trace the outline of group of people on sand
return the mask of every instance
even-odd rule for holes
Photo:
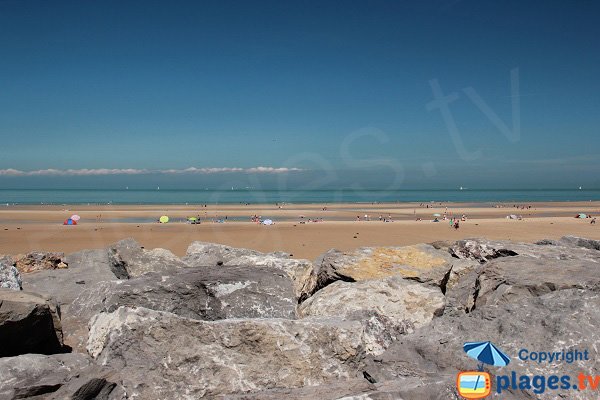
[[[300,216],[300,220],[299,223],[302,224],[311,223],[315,223],[324,222],[324,219],[322,218],[310,218],[306,219],[304,216]]]
[[[393,219],[391,214],[389,214],[387,218],[383,216],[380,214],[378,218],[379,221],[382,222],[393,222]],[[356,220],[357,221],[371,221],[372,219],[370,215],[366,214],[365,214],[362,220],[360,215],[357,215]]]

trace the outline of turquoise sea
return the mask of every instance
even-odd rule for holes
[[[428,202],[432,201],[457,202],[480,202],[484,203],[505,202],[579,201],[591,201],[600,200],[600,189],[582,190],[573,189],[553,190],[538,189],[532,190],[489,189],[441,190],[354,190],[350,189],[338,190],[226,190],[145,190],[61,189],[57,190],[39,189],[0,189],[0,204],[152,204],[195,204],[284,203],[354,203],[377,202]]]

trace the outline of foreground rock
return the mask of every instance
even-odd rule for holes
[[[583,248],[594,250],[600,250],[600,240],[595,240],[584,238],[573,236],[564,236],[559,240],[559,244],[566,246],[578,247]]]
[[[8,257],[0,257],[0,288],[18,290],[22,290],[22,282],[21,277],[18,270],[14,267],[12,258]]]
[[[15,266],[22,274],[46,270],[50,270],[67,268],[68,266],[64,261],[65,258],[64,253],[48,252],[32,252],[25,255],[15,257]]]
[[[298,302],[302,302],[317,290],[316,285],[317,277],[315,273],[313,264],[309,260],[295,259],[291,259],[289,254],[281,252],[276,252],[267,254],[248,249],[232,247],[218,244],[201,242],[193,242],[188,248],[186,257],[183,260],[187,265],[200,267],[205,266],[224,266],[224,267],[245,265],[247,268],[260,267],[266,267],[279,270],[285,272],[292,280],[294,284],[294,288]]]
[[[512,257],[518,255],[541,259],[570,260],[579,260],[600,263],[600,253],[594,247],[595,241],[567,236],[558,241],[541,241],[536,244],[521,243],[508,241],[498,241],[476,238],[457,241],[454,245],[450,246],[449,251],[454,257],[461,259],[470,259],[483,263],[497,258]]]
[[[108,251],[109,260],[114,274],[118,279],[126,279],[140,276],[149,272],[157,272],[186,267],[187,265],[171,252],[167,250],[158,248],[150,250],[145,250],[133,238],[127,238],[109,246]]]
[[[92,360],[85,354],[72,353],[68,354],[44,355],[30,354],[13,357],[0,358],[0,399],[23,399],[30,398],[86,400],[91,399],[100,399],[111,400],[126,399],[125,394],[118,385],[109,379],[118,378],[116,373],[93,365]]]
[[[99,250],[86,250],[71,254],[65,257],[65,262],[70,266],[66,269],[45,270],[23,276],[23,288],[28,291],[38,293],[55,298],[63,308],[65,312],[69,305],[86,287],[98,282],[117,279],[112,271],[107,252],[104,248]]]
[[[123,376],[123,386],[129,395],[144,398],[174,399],[184,397],[196,398],[277,388],[294,388],[317,385],[336,380],[347,380],[355,376],[365,355],[362,344],[362,328],[358,322],[345,322],[329,319],[322,320],[242,319],[207,322],[178,317],[173,314],[142,309],[119,308],[114,313],[97,315],[91,323],[88,352],[102,364],[120,370]]]
[[[319,291],[300,306],[299,311],[300,316],[326,316],[353,319],[353,315],[369,310],[374,311],[390,319],[403,326],[407,332],[430,322],[434,316],[442,315],[445,304],[445,299],[439,288],[431,287],[403,279],[397,275],[379,280],[372,280],[353,283],[338,281]]]
[[[570,375],[572,384],[576,383],[579,372],[594,375],[600,374],[600,366],[596,344],[600,341],[600,332],[597,328],[600,323],[600,311],[597,306],[600,302],[600,295],[592,290],[566,289],[550,292],[539,296],[520,299],[518,303],[505,303],[478,308],[471,313],[460,315],[446,315],[435,319],[428,325],[392,344],[382,356],[369,357],[367,370],[376,380],[394,380],[402,377],[413,376],[417,377],[440,373],[452,375],[462,370],[475,370],[478,363],[464,354],[462,347],[465,342],[489,340],[501,348],[511,359],[509,366],[501,368],[487,367],[495,375],[510,375],[513,370],[519,375]],[[521,349],[550,352],[576,349],[589,351],[589,361],[542,363],[520,360],[517,355]],[[591,392],[546,390],[544,394],[536,393],[532,388],[524,391],[507,389],[500,398],[513,399],[533,398],[550,399],[562,398],[577,399],[589,399]]]
[[[587,289],[596,291],[600,290],[600,264],[574,260],[567,262],[560,260],[552,260],[534,259],[530,257],[516,257],[510,260],[504,259],[496,260],[488,264],[479,274],[472,294],[474,301],[473,308],[483,306],[487,304],[516,303],[527,297],[538,296],[555,291],[569,289]]]
[[[52,301],[35,294],[26,292],[17,292],[7,289],[0,289],[0,357],[12,356],[29,353],[51,354],[63,352],[63,338],[60,320],[60,307]]]
[[[439,287],[444,294],[448,285],[454,284],[458,276],[475,267],[475,263],[469,260],[460,260],[453,257],[448,252],[426,244],[412,246],[396,247],[368,247],[360,248],[352,252],[343,252],[332,250],[324,254],[317,262],[317,290],[337,281],[344,281],[351,282],[385,278],[395,276]]]
[[[72,304],[69,310],[70,315],[87,319],[100,312],[111,312],[122,306],[143,307],[158,311],[170,312],[183,317],[208,321],[232,318],[288,318],[292,319],[296,317],[296,304],[292,282],[286,274],[265,267],[249,269],[245,266],[233,267],[215,267],[176,269],[164,275],[151,273],[138,278],[122,281],[102,282],[84,291]]]
[[[583,258],[569,257],[566,252],[564,259],[550,257],[516,256],[495,259],[484,264],[473,271],[447,292],[449,308],[457,309],[463,312],[470,312],[479,307],[504,303],[517,303],[528,297],[540,296],[553,291],[569,289],[587,289],[595,291],[600,290],[600,263]]]

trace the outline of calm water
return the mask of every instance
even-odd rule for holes
[[[212,204],[265,203],[332,203],[337,202],[350,203],[373,202],[421,202],[438,201],[461,202],[526,202],[549,201],[581,201],[600,200],[600,189],[588,190],[437,190],[316,190],[309,191],[227,190],[72,190],[40,190],[36,189],[24,190],[0,189],[0,204],[138,204]]]

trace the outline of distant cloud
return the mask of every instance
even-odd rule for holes
[[[27,171],[12,169],[0,169],[0,176],[95,176],[118,175],[166,174],[207,174],[230,173],[267,174],[278,174],[303,171],[303,169],[295,168],[280,168],[259,166],[250,168],[231,168],[227,167],[201,168],[192,167],[184,169],[170,169],[160,170],[136,169],[47,169]]]

